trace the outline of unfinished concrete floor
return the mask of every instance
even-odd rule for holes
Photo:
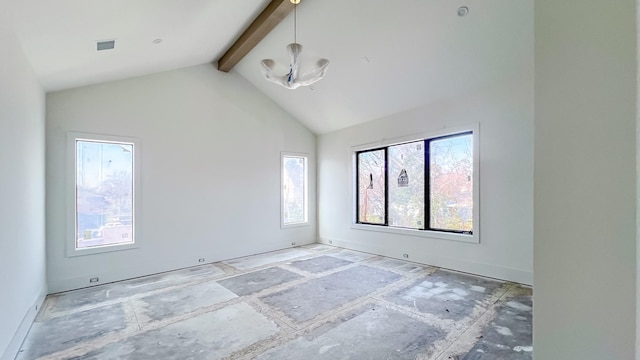
[[[438,360],[517,359],[532,359],[532,297],[530,288],[421,265],[323,245],[311,245],[237,259],[70,292],[48,296],[18,356],[17,360],[46,359],[132,359],[136,360],[193,359],[434,359]]]

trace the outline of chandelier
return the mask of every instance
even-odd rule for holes
[[[329,64],[329,60],[323,58],[318,60],[312,69],[300,74],[300,69],[299,56],[303,49],[303,46],[297,42],[297,7],[300,0],[290,0],[294,5],[294,42],[287,45],[287,51],[289,55],[289,72],[283,75],[278,75],[274,73],[276,62],[271,59],[263,59],[260,63],[263,74],[267,80],[275,83],[289,89],[295,89],[301,86],[307,86],[313,84],[323,78]]]

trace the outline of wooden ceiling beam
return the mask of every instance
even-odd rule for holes
[[[238,39],[218,61],[218,71],[228,72],[266,36],[272,30],[293,10],[295,5],[289,0],[272,0],[268,6],[261,12]]]

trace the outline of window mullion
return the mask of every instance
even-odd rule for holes
[[[356,182],[355,192],[356,194],[356,203],[355,210],[356,212],[355,217],[355,221],[356,223],[360,223],[360,214],[361,210],[360,205],[360,181],[359,177],[360,171],[360,152],[356,152],[356,170],[355,174]]]
[[[388,154],[388,147],[384,147],[384,164],[385,170],[384,168],[385,178],[385,186],[384,193],[385,209],[384,224],[385,226],[389,226],[389,220],[388,222],[389,216],[388,217],[389,211],[389,198],[388,194],[389,190],[389,177]]]
[[[430,163],[431,165],[430,156],[430,140],[424,140],[424,156],[425,160],[424,169],[424,182],[425,186],[424,193],[425,200],[424,202],[425,206],[424,215],[424,230],[431,230],[431,197],[430,184],[431,180],[430,173]]]

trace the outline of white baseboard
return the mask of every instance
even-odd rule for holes
[[[533,285],[533,273],[517,269],[510,268],[483,263],[475,262],[448,257],[439,256],[435,254],[421,254],[416,256],[410,257],[409,261],[432,266],[493,278],[501,280],[514,282],[527,285]],[[325,244],[378,255],[405,260],[396,253],[390,252],[388,248],[379,247],[352,241],[323,236],[318,238],[318,243]]]
[[[35,319],[43,304],[46,297],[46,292],[42,291],[31,306],[24,316],[21,323],[3,354],[0,358],[0,360],[14,360],[17,356],[24,341]]]
[[[198,266],[232,259],[240,257],[250,256],[262,253],[288,249],[295,246],[288,244],[276,243],[278,244],[268,244],[258,248],[253,248],[252,250],[229,254],[219,253],[215,255],[205,256],[208,260],[204,263],[199,263],[193,262],[193,258],[173,259],[169,262],[158,263],[154,262],[140,265],[135,272],[126,269],[122,270],[115,269],[109,272],[89,273],[67,278],[48,279],[48,285],[49,293],[52,294],[69,291],[121,281],[139,277],[146,276]],[[313,244],[315,239],[312,238],[304,241],[297,239],[295,247],[300,246]],[[97,282],[91,284],[89,279],[94,277],[99,278]]]

